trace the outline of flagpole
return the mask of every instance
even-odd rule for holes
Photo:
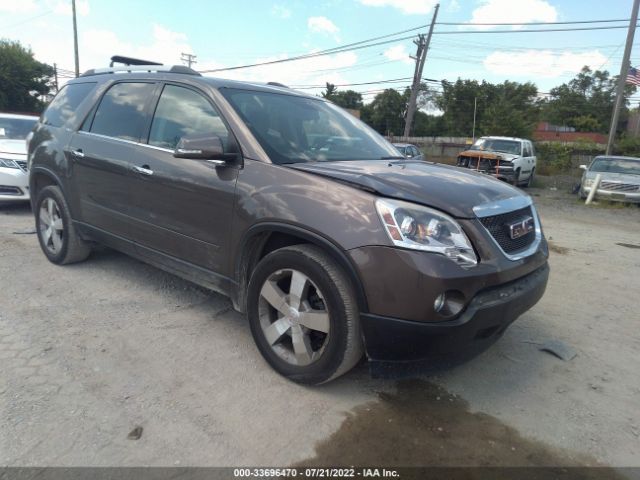
[[[634,0],[627,36],[625,48],[618,81],[616,98],[612,116],[609,134],[606,151],[606,155],[611,155],[613,145],[619,117],[620,110],[624,96],[624,90],[630,66],[629,62],[635,31],[640,4],[640,0]]]

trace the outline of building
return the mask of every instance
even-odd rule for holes
[[[539,122],[533,134],[534,141],[552,141],[568,143],[583,141],[593,142],[597,144],[607,144],[607,135],[601,133],[589,132],[576,132],[574,127],[560,126],[556,126],[546,122]]]

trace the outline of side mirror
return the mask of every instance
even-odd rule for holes
[[[205,160],[210,160],[219,165],[225,164],[226,162],[237,158],[237,153],[225,153],[222,141],[219,136],[211,135],[188,135],[181,138],[176,147],[173,156],[177,158]]]
[[[583,164],[579,166],[580,169],[585,171],[587,170],[587,166]]]

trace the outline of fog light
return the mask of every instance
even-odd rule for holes
[[[440,311],[443,307],[445,303],[445,294],[443,293],[437,296],[434,302],[434,308],[435,312],[440,312]]]

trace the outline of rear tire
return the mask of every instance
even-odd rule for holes
[[[247,313],[253,337],[263,357],[278,373],[295,382],[306,384],[321,384],[336,378],[353,368],[363,355],[363,347],[360,330],[359,314],[353,288],[348,278],[331,257],[317,246],[304,244],[287,247],[271,252],[259,262],[249,282],[247,300]]]
[[[79,262],[84,260],[89,256],[91,249],[89,245],[79,237],[73,224],[67,204],[59,187],[55,186],[47,186],[38,193],[35,205],[35,218],[37,235],[42,250],[48,260],[55,264],[61,265]]]

